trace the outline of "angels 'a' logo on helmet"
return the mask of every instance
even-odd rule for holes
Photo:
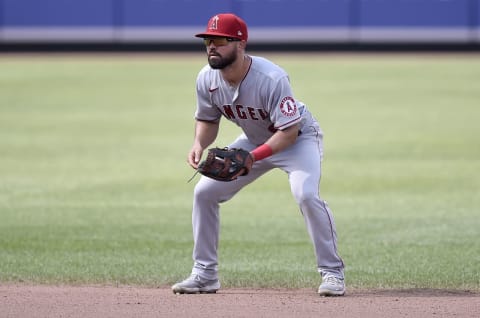
[[[283,115],[290,117],[294,116],[295,115],[297,111],[297,107],[295,101],[292,97],[288,96],[282,99],[280,106],[280,109]]]
[[[218,15],[216,15],[211,19],[211,23],[209,29],[212,30],[217,30],[218,28],[218,22],[219,18]]]

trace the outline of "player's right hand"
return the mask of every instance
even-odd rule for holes
[[[193,147],[190,151],[188,155],[187,161],[194,169],[198,169],[198,166],[200,162],[203,153],[203,149],[199,148]]]

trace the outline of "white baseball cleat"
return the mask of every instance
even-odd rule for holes
[[[172,286],[172,290],[174,294],[187,294],[208,293],[216,293],[220,288],[220,284],[219,279],[209,280],[202,278],[197,274],[191,274],[191,276],[181,282],[177,283]]]
[[[324,296],[343,296],[345,293],[345,285],[344,280],[343,278],[339,278],[332,275],[331,275],[326,274],[322,279],[322,283],[319,287],[318,292],[319,295]]]

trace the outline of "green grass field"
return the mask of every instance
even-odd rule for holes
[[[148,286],[166,286],[188,275],[192,266],[191,199],[194,182],[186,183],[194,172],[185,162],[192,140],[195,103],[194,83],[198,70],[206,63],[202,52],[192,55],[60,56],[0,57],[0,282],[38,284],[124,284]],[[480,57],[464,56],[339,56],[266,54],[289,72],[296,97],[307,103],[325,131],[325,159],[323,167],[322,197],[328,201],[335,215],[339,239],[339,250],[346,264],[348,288],[417,288],[480,289]],[[290,193],[286,175],[274,170],[222,207],[220,254],[221,279],[223,287],[270,287],[315,288],[319,282],[313,251],[301,216]],[[227,145],[240,131],[224,120],[217,146]]]

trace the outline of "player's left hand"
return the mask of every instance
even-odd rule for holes
[[[208,155],[206,160],[202,161],[198,167],[197,171],[206,176],[219,181],[234,181],[238,176],[247,175],[251,170],[254,160],[250,152],[239,148],[225,148],[212,148],[208,150]]]

